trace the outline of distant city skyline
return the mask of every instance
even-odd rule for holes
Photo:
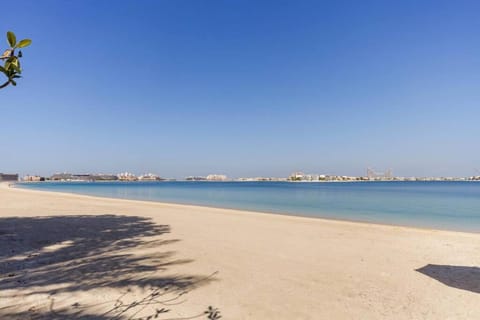
[[[182,177],[175,177],[155,174],[151,172],[138,174],[131,172],[112,173],[102,172],[58,172],[48,175],[40,175],[32,174],[21,175],[12,172],[5,175],[10,177],[17,176],[18,180],[34,182],[51,180],[56,181],[139,181],[210,181],[319,181],[323,182],[336,181],[447,181],[451,180],[462,181],[476,181],[480,180],[480,171],[476,170],[478,174],[466,176],[404,176],[394,175],[391,169],[383,171],[376,171],[371,168],[367,168],[366,174],[354,175],[318,173],[295,171],[286,176],[268,176],[264,175],[250,176],[229,176],[225,174],[211,173],[207,175],[194,175]],[[1,178],[3,173],[0,173],[0,182]]]
[[[22,60],[24,74],[18,86],[0,90],[0,172],[47,175],[57,172],[114,173],[127,171],[139,174],[151,172],[171,178],[218,173],[232,177],[285,176],[294,171],[323,174],[361,176],[368,167],[381,171],[392,169],[395,176],[475,176],[480,168],[480,151],[477,146],[480,133],[480,44],[478,16],[480,2],[470,1],[361,1],[299,1],[282,3],[275,1],[209,2],[192,1],[92,1],[27,1],[2,3],[3,12],[21,12],[21,16],[5,14],[0,24],[0,33],[13,30],[19,38],[31,38],[33,42]],[[1,40],[0,50],[6,48],[6,40]]]

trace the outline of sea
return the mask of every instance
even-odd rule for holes
[[[451,181],[423,182],[332,182],[325,183],[283,182],[216,182],[194,181],[160,181],[158,182],[55,182],[19,183],[19,187],[31,189],[62,192],[113,198],[140,200],[236,209],[278,214],[406,226],[480,233],[480,182],[470,181],[455,182]]]

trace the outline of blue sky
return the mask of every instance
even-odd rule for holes
[[[3,119],[0,128],[0,171],[48,175],[54,172],[153,172],[169,177],[222,173],[232,176],[285,176],[297,170],[313,173],[363,175],[367,166],[382,170],[390,167],[396,175],[471,176],[480,168],[480,17],[480,2],[476,1],[149,1],[36,1],[4,2],[0,24],[0,32],[14,31],[18,38],[32,37],[33,45],[23,51],[24,78],[17,85],[0,91],[0,111]]]

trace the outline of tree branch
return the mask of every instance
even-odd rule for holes
[[[1,85],[0,84],[0,89],[2,89],[9,85],[10,84],[10,80],[7,81]]]

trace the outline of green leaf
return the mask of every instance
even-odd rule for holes
[[[23,48],[29,46],[32,42],[32,40],[28,39],[24,39],[22,40],[18,43],[16,47],[19,48]]]
[[[11,57],[7,59],[7,63],[8,62],[17,66],[18,66],[18,58],[15,56],[11,56]]]
[[[5,69],[8,71],[13,71],[18,73],[22,73],[21,72],[19,61],[15,56],[11,57],[10,57],[5,64]]]
[[[15,65],[11,65],[12,69],[14,72],[15,73],[21,73],[21,69],[17,66]]]
[[[18,85],[17,84],[16,81],[12,80],[10,80],[11,84],[14,86]]]
[[[10,31],[8,31],[7,34],[7,39],[9,43],[12,48],[15,47],[16,43],[16,37],[14,33]]]

